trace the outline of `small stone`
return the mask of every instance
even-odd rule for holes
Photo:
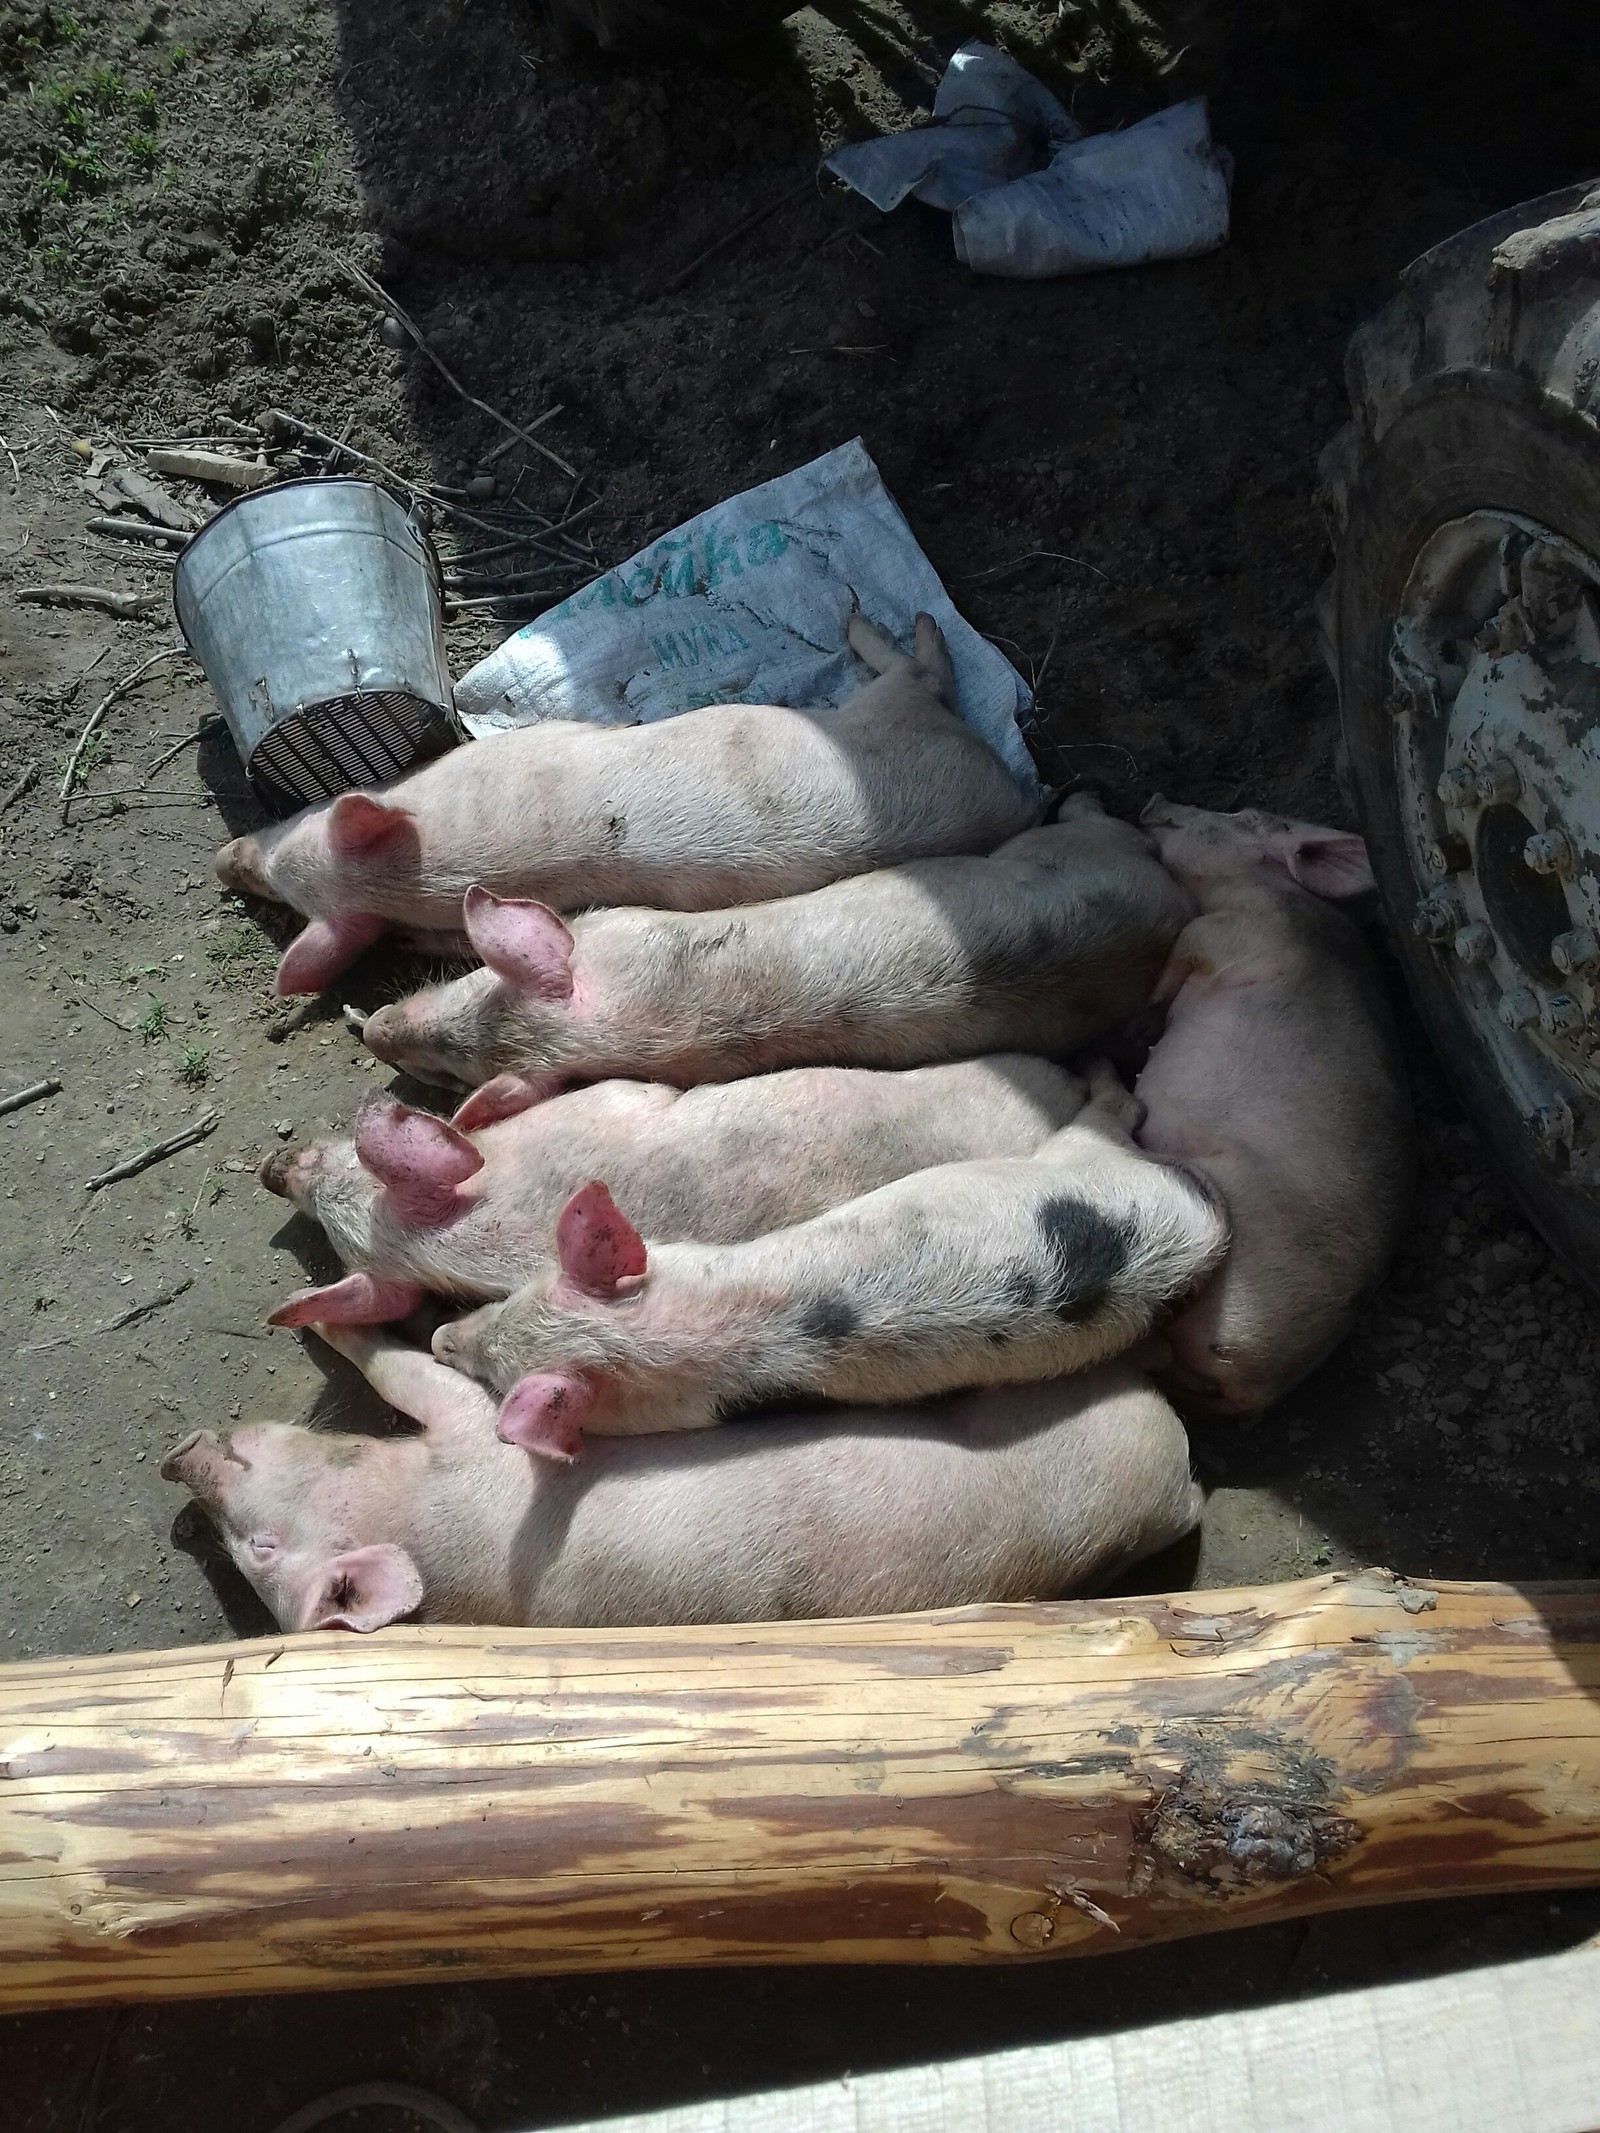
[[[1048,1914],[1038,1911],[1029,1911],[1021,1914],[1012,1921],[1010,1929],[1013,1938],[1025,1947],[1040,1948],[1047,1944],[1054,1934],[1054,1922]]]
[[[378,337],[384,345],[394,350],[403,350],[410,345],[410,336],[401,321],[392,314],[384,316],[380,321],[377,330]]]
[[[126,1604],[130,1609],[138,1606],[141,1601],[141,1594],[136,1591],[127,1595]]]
[[[281,1120],[276,1122],[274,1130],[280,1139],[287,1140],[291,1138],[295,1130],[294,1121]]]
[[[467,498],[471,502],[483,504],[493,500],[496,490],[496,479],[491,473],[477,473],[465,485]]]

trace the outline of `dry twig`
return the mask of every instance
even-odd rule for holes
[[[61,1091],[62,1084],[58,1078],[48,1077],[0,1099],[0,1115],[10,1114]]]
[[[25,795],[36,781],[39,769],[38,759],[33,759],[26,764],[18,777],[0,798],[0,816],[4,815],[14,803]]]
[[[132,1176],[205,1138],[219,1124],[220,1114],[211,1108],[185,1129],[127,1158],[87,1180],[85,1189],[92,1193]]]
[[[146,674],[162,661],[188,656],[186,647],[167,647],[151,655],[129,674],[113,685],[93,711],[80,734],[66,768],[59,793],[62,823],[66,822],[81,758],[92,735],[97,731],[110,707],[133,689]]]
[[[87,531],[101,536],[180,549],[187,545],[190,535],[177,529],[151,524],[125,517],[95,517],[87,521]]]
[[[661,291],[663,295],[676,293],[687,284],[702,267],[767,219],[781,207],[804,192],[814,189],[815,179],[809,176],[745,218],[707,247],[664,284]]]
[[[70,1344],[79,1339],[100,1337],[115,1332],[176,1301],[193,1286],[192,1277],[185,1277],[171,1288],[130,1308],[111,1320],[75,1333],[59,1335],[43,1341],[24,1345],[18,1353],[36,1353]]]
[[[382,286],[351,261],[341,258],[336,261],[368,296],[396,318],[418,347],[458,395],[524,443],[572,479],[578,478],[577,469],[532,434],[530,430],[513,422],[489,404],[467,390],[433,349],[419,328]]]
[[[965,575],[959,582],[973,582],[1009,573],[1034,560],[1057,560],[1089,571],[1108,584],[1114,582],[1107,573],[1083,559],[1058,551],[1030,551],[1005,563]]]
[[[168,596],[164,591],[133,593],[73,583],[56,583],[17,589],[15,596],[19,601],[51,605],[95,608],[121,620],[142,619],[165,604]]]

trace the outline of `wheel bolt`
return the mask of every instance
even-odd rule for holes
[[[1535,1139],[1547,1147],[1570,1144],[1573,1128],[1573,1120],[1569,1106],[1561,1099],[1552,1103],[1541,1106],[1533,1113],[1529,1123]]]
[[[1556,992],[1548,996],[1539,1015],[1540,1028],[1549,1036],[1570,1037],[1584,1029],[1587,1022],[1586,1013],[1578,1001],[1568,993]]]
[[[1540,874],[1562,873],[1569,870],[1573,861],[1572,847],[1565,833],[1559,827],[1532,835],[1525,843],[1523,856],[1528,868]]]
[[[1558,935],[1551,942],[1550,955],[1556,968],[1567,974],[1584,972],[1600,960],[1600,942],[1593,931],[1587,928],[1577,928]]]
[[[1459,808],[1471,806],[1477,798],[1477,778],[1472,769],[1463,763],[1446,768],[1438,781],[1436,789],[1439,800],[1447,806]]]
[[[1470,871],[1472,862],[1470,847],[1464,838],[1448,831],[1423,846],[1422,857],[1427,870],[1434,875],[1441,878],[1457,873]]]
[[[1502,756],[1495,758],[1477,773],[1475,783],[1476,797],[1484,804],[1505,803],[1519,798],[1522,788],[1521,778],[1514,763],[1508,758]]]
[[[1412,921],[1413,931],[1422,939],[1437,944],[1448,943],[1466,920],[1465,907],[1452,889],[1444,888],[1432,892],[1420,900]]]
[[[1513,987],[1503,993],[1498,1004],[1498,1016],[1506,1026],[1514,1030],[1520,1030],[1537,1022],[1540,1017],[1540,1004],[1537,994],[1529,987]]]
[[[1496,952],[1497,944],[1490,926],[1480,923],[1474,923],[1459,928],[1454,939],[1455,954],[1464,961],[1474,963],[1488,962]]]

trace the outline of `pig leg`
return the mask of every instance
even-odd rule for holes
[[[474,1380],[436,1361],[428,1350],[404,1342],[389,1331],[360,1326],[311,1321],[310,1329],[318,1339],[353,1364],[383,1402],[431,1430],[473,1429],[488,1432],[494,1428],[496,1402],[491,1394]]]

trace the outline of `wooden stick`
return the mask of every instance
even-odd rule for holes
[[[86,531],[106,537],[169,548],[186,546],[191,536],[179,530],[120,517],[92,517],[86,523]]]
[[[32,759],[24,767],[22,771],[0,799],[0,816],[4,815],[15,802],[26,795],[38,778],[39,766],[37,759]]]
[[[73,583],[53,583],[17,589],[15,596],[19,601],[40,604],[96,608],[120,620],[141,619],[164,604],[168,596],[164,591],[133,593]]]
[[[50,1077],[36,1082],[0,1099],[0,1115],[9,1114],[60,1092],[63,1085],[58,1078]]]
[[[1125,1948],[1176,1936],[1406,1898],[1562,1888],[1600,1880],[1600,1584],[1420,1586],[1371,1570],[1283,1586],[843,1622],[565,1632],[419,1627],[25,1663],[0,1669],[0,1999],[6,2008],[663,1965],[820,1961],[976,1963]]]
[[[172,1155],[204,1139],[218,1125],[220,1113],[209,1109],[188,1127],[122,1160],[107,1170],[86,1180],[86,1190],[92,1193],[137,1174]]]

